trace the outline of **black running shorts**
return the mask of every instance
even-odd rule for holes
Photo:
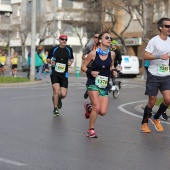
[[[13,64],[12,66],[12,70],[13,69],[17,68],[17,64]]]
[[[146,88],[145,95],[152,96],[157,96],[159,90],[161,91],[170,90],[170,76],[162,77],[155,76],[150,73],[148,73],[146,84]]]
[[[51,82],[52,84],[59,83],[60,85],[60,87],[68,88],[68,77],[66,77],[66,76],[62,74],[59,74],[55,75],[57,74],[52,74],[51,76],[50,74]]]

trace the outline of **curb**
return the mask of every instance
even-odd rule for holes
[[[25,86],[34,85],[47,83],[49,82],[43,81],[32,81],[30,82],[26,82],[12,83],[0,83],[0,87],[18,87]]]

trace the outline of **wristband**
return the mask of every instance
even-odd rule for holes
[[[160,59],[160,55],[155,55],[155,59]]]
[[[91,69],[88,69],[87,68],[86,73],[88,76],[91,75],[92,70]]]

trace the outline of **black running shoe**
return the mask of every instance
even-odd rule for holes
[[[58,109],[61,109],[62,107],[62,103],[61,98],[59,98],[58,105]]]
[[[168,117],[165,111],[161,116],[162,119],[164,120],[168,120]]]
[[[84,94],[84,99],[87,99],[88,97],[88,93],[86,89],[86,92]]]
[[[60,115],[59,112],[58,108],[54,108],[53,114],[55,115],[53,116],[59,116]]]

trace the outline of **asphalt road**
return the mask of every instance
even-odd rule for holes
[[[161,133],[157,132],[150,122],[151,134],[144,134],[140,132],[140,127],[142,112],[137,106],[146,101],[148,97],[144,96],[145,82],[132,79],[121,79],[122,83],[121,95],[115,100],[110,93],[109,98],[109,110],[105,117],[98,117],[95,128],[98,138],[96,139],[90,139],[86,137],[88,122],[83,115],[84,111],[83,106],[84,102],[89,100],[83,100],[83,94],[85,90],[85,84],[86,78],[82,77],[76,78],[75,75],[71,75],[69,81],[69,88],[67,97],[63,101],[63,106],[60,117],[53,117],[52,113],[53,109],[51,98],[52,93],[49,81],[49,77],[43,78],[46,82],[39,85],[32,85],[25,87],[0,87],[0,95],[1,99],[0,106],[0,170],[90,170],[88,169],[97,170],[154,170],[156,169],[169,170],[170,164],[169,158],[170,152],[170,127],[169,122],[163,122],[165,131]]]

